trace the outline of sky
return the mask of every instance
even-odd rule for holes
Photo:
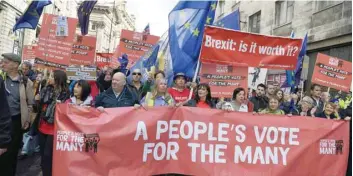
[[[127,0],[126,8],[129,14],[134,14],[136,18],[135,27],[136,25],[136,31],[141,33],[149,22],[150,28],[150,32],[152,35],[161,36],[168,30],[169,23],[168,22],[168,15],[171,10],[172,10],[179,0]]]

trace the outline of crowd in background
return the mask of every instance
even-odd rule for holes
[[[259,116],[263,114],[281,115],[274,118],[279,118],[287,116],[305,116],[309,118],[322,118],[334,120],[350,120],[352,111],[352,97],[351,92],[347,94],[339,92],[332,96],[329,92],[323,92],[323,86],[312,84],[308,93],[298,89],[291,93],[285,92],[277,85],[267,84],[259,84],[253,94],[248,94],[249,90],[240,87],[235,89],[231,98],[212,98],[209,84],[190,82],[184,73],[176,73],[173,79],[173,86],[169,88],[164,71],[159,71],[150,74],[147,81],[142,82],[142,74],[140,69],[131,70],[115,69],[107,67],[97,71],[97,81],[80,80],[71,82],[64,71],[58,70],[41,72],[33,68],[31,64],[27,62],[21,63],[21,58],[14,54],[7,53],[2,55],[3,59],[0,63],[0,163],[1,176],[15,175],[18,152],[22,146],[23,133],[32,136],[39,136],[39,146],[37,150],[41,156],[41,164],[43,176],[52,176],[53,136],[54,132],[55,108],[57,103],[67,103],[82,106],[92,106],[103,112],[105,108],[122,107],[146,108],[163,106],[178,107],[185,106],[202,108],[219,109],[226,111],[249,112]],[[129,75],[133,77],[131,81],[126,81]]]

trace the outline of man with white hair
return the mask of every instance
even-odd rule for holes
[[[320,97],[323,103],[324,103],[324,108],[326,104],[326,103],[330,102],[331,97],[329,93],[330,92],[322,92],[321,95],[321,97]]]
[[[141,70],[139,69],[134,69],[132,73],[132,79],[131,84],[128,85],[128,89],[129,87],[130,89],[136,96],[139,101],[146,95],[144,94],[142,88],[143,90],[143,85],[141,81],[142,75]]]
[[[121,107],[125,107],[134,106],[135,104],[139,104],[139,101],[138,101],[136,96],[131,92],[127,86],[126,77],[123,73],[119,72],[118,72],[113,75],[112,79],[112,83],[111,87],[107,89],[107,90],[96,97],[96,101],[95,106],[98,110],[103,111],[105,107],[106,108]]]

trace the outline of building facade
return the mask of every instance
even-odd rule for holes
[[[35,30],[27,29],[19,29],[13,33],[12,29],[16,22],[16,18],[18,18],[23,14],[30,2],[29,0],[0,0],[0,26],[1,30],[0,35],[0,53],[12,52],[21,55],[23,45],[29,45],[36,44],[38,35],[39,35],[42,18],[40,18],[38,26]],[[52,0],[52,4],[45,7],[42,14],[47,13],[72,17],[77,17],[77,11],[75,7],[78,5],[75,1],[61,0]]]
[[[120,40],[120,34],[122,29],[135,30],[135,16],[128,14],[125,8],[127,1],[121,0],[116,0],[109,2],[98,2],[95,6],[90,16],[90,23],[88,35],[97,37],[97,41],[96,46],[97,52],[111,53],[114,52]],[[37,43],[39,34],[40,33],[43,16],[43,14],[39,20],[38,26],[35,30],[27,29],[21,29],[13,33],[12,29],[15,24],[15,20],[21,16],[29,4],[30,0],[0,0],[0,26],[1,30],[0,35],[0,53],[12,52],[21,55],[23,45],[34,45]],[[77,18],[77,10],[82,0],[72,1],[74,0],[52,0],[52,4],[45,7],[42,14],[46,13],[65,16],[73,18]],[[76,33],[80,34],[81,32],[79,27],[77,27]]]
[[[135,31],[135,17],[127,13],[125,6],[128,1],[116,0],[114,2],[106,3],[97,3],[91,13],[90,17],[90,21],[88,35],[90,36],[94,36],[97,38],[96,47],[96,51],[102,53],[113,53],[120,41],[121,30],[124,29]],[[80,34],[80,28],[78,27],[76,31],[77,34]]]
[[[0,53],[12,52],[14,53],[21,54],[22,48],[23,43],[25,38],[24,35],[24,30],[17,30],[14,34],[12,31],[14,25],[16,21],[16,18],[19,18],[22,14],[26,7],[22,4],[26,4],[28,3],[24,0],[0,0],[0,29],[1,27],[0,36]]]
[[[307,32],[308,39],[307,58],[304,60],[302,78],[307,80],[305,85],[308,86],[311,84],[311,78],[316,58],[318,52],[347,60],[352,61],[352,1],[315,1],[311,0],[291,1],[286,0],[278,1],[236,1],[219,1],[216,13],[216,18],[221,18],[226,15],[239,8],[240,13],[241,31],[245,31],[269,35],[282,36],[289,36],[292,30],[295,34],[295,38],[303,38]],[[285,71],[276,71],[268,71],[268,78],[282,80]]]

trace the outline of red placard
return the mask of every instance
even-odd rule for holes
[[[111,61],[112,63],[113,57],[113,53],[96,53],[96,58],[95,62],[98,67],[101,68],[105,67],[106,66],[110,66]]]
[[[206,26],[205,29],[200,59],[204,62],[207,62],[228,65],[237,65],[253,67],[257,67],[287,70],[293,70],[295,69],[298,56],[302,43],[302,39],[297,39],[280,37],[268,36],[237,31],[215,27],[210,26]]]
[[[142,175],[157,175],[167,173],[175,173],[200,176],[213,175],[238,175],[247,176],[251,175],[272,176],[305,176],[309,175],[324,176],[345,176],[347,167],[349,148],[349,122],[317,118],[262,115],[255,115],[251,113],[229,112],[209,109],[185,107],[173,108],[166,107],[145,109],[124,108],[106,108],[103,114],[94,108],[80,107],[67,104],[56,105],[53,148],[53,176],[94,175],[114,176],[121,175],[133,176]]]
[[[36,50],[36,46],[30,45],[25,45],[23,46],[22,55],[22,61],[26,61],[35,59],[36,55],[35,56],[36,52],[35,52]]]
[[[77,35],[76,41],[73,45],[70,62],[70,65],[74,64],[77,65],[92,65],[94,64],[96,45],[96,38],[91,36],[85,36]]]
[[[209,84],[211,91],[212,97],[218,97],[231,98],[233,94],[234,89],[238,87],[242,87],[243,88],[247,91],[248,83],[247,79],[248,73],[248,67],[229,66],[225,65],[220,65],[205,63],[203,63],[202,66],[200,74],[201,78],[201,82]]]
[[[129,62],[128,67],[129,68],[131,67],[130,66],[134,65],[137,60],[147,52],[150,48],[157,43],[160,37],[152,35],[143,35],[143,33],[136,32],[123,29],[121,33],[120,41],[116,54],[114,54],[114,58],[115,58],[121,57],[124,53],[128,55]],[[112,62],[117,62],[116,58],[116,60]]]
[[[79,19],[73,18],[67,18],[68,26],[68,36],[64,37],[56,37],[57,23],[57,15],[48,14],[44,14],[43,19],[41,30],[39,37],[38,45],[36,53],[36,56],[42,60],[50,62],[64,65],[68,65],[70,61],[72,48],[73,43],[77,24]]]
[[[352,63],[348,61],[341,59],[318,53],[312,77],[312,82],[321,85],[339,90],[346,91],[344,92],[349,92],[352,81]]]

